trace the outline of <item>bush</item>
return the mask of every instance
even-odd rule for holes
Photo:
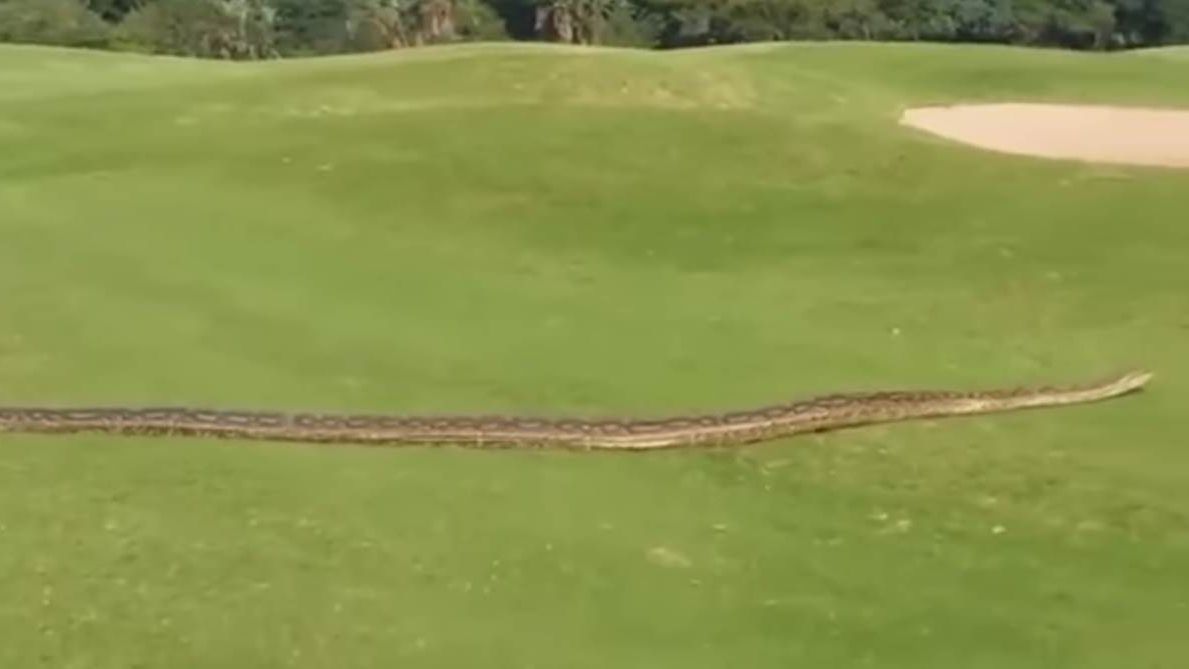
[[[109,26],[97,15],[88,10],[79,0],[0,0],[0,41],[44,44],[62,46],[101,48],[108,45],[110,34]]]
[[[459,38],[470,41],[501,41],[509,39],[504,20],[491,5],[479,0],[459,0],[455,6],[456,21]]]
[[[273,25],[275,15],[269,6],[259,0],[158,0],[130,13],[118,27],[116,39],[120,47],[154,53],[225,59],[254,59],[275,56]]]
[[[659,43],[665,24],[662,15],[653,12],[629,2],[618,2],[607,16],[603,31],[603,44],[615,46],[645,48],[655,46]]]
[[[1166,0],[1162,9],[1162,18],[1166,28],[1162,37],[1165,44],[1189,44],[1189,0]]]

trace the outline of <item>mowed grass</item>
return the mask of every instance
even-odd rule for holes
[[[1189,392],[1189,172],[1089,165],[983,153],[897,126],[904,106],[968,100],[1031,100],[1189,106],[1185,59],[972,47],[819,44],[723,48],[667,53],[499,45],[242,65],[13,47],[0,48],[0,404],[162,404],[357,411],[650,415],[741,407],[841,389],[976,387],[1087,380],[1138,365],[1158,373],[1148,392],[1107,403],[1047,411],[881,426],[726,450],[634,454],[305,447],[270,443],[0,436],[0,667],[114,667],[1183,667],[1189,660],[1189,462],[1183,409]]]

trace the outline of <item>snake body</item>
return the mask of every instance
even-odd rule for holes
[[[1142,388],[1152,376],[1145,372],[1132,372],[1112,379],[1078,386],[1022,388],[967,392],[937,391],[892,391],[834,394],[744,411],[657,419],[556,419],[489,416],[406,416],[232,411],[166,407],[144,408],[78,408],[0,407],[0,432],[51,433],[96,433],[137,436],[197,437],[341,444],[397,445],[402,444],[454,444],[466,446],[551,446],[590,449],[638,450],[697,445],[735,445],[854,426],[911,419],[980,414],[1091,402],[1120,396]]]

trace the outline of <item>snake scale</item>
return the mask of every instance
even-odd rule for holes
[[[834,394],[744,411],[657,419],[556,419],[490,416],[401,416],[206,410],[191,408],[68,408],[0,407],[0,432],[53,433],[93,432],[113,435],[220,438],[341,444],[453,444],[465,446],[548,446],[594,449],[639,450],[698,445],[719,446],[750,443],[803,433],[902,420],[980,414],[1091,402],[1120,396],[1143,388],[1152,374],[1136,371],[1097,383],[1063,387],[1041,387],[965,392],[939,391],[892,391]]]

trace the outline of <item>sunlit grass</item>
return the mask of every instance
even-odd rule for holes
[[[636,666],[1126,667],[1183,665],[1189,538],[1189,464],[1181,426],[1189,375],[1189,229],[1183,224],[1189,173],[1010,158],[951,144],[897,126],[902,107],[958,100],[1056,100],[1189,105],[1184,61],[984,47],[809,45],[655,53],[504,45],[243,65],[19,48],[0,48],[0,403],[181,404],[289,409],[642,415],[743,406],[832,390],[905,387],[975,387],[1084,380],[1139,365],[1158,373],[1149,393],[1105,404],[983,418],[883,426],[725,451],[623,456],[416,449],[327,449],[261,444],[4,436],[0,441],[0,665],[113,667]]]

